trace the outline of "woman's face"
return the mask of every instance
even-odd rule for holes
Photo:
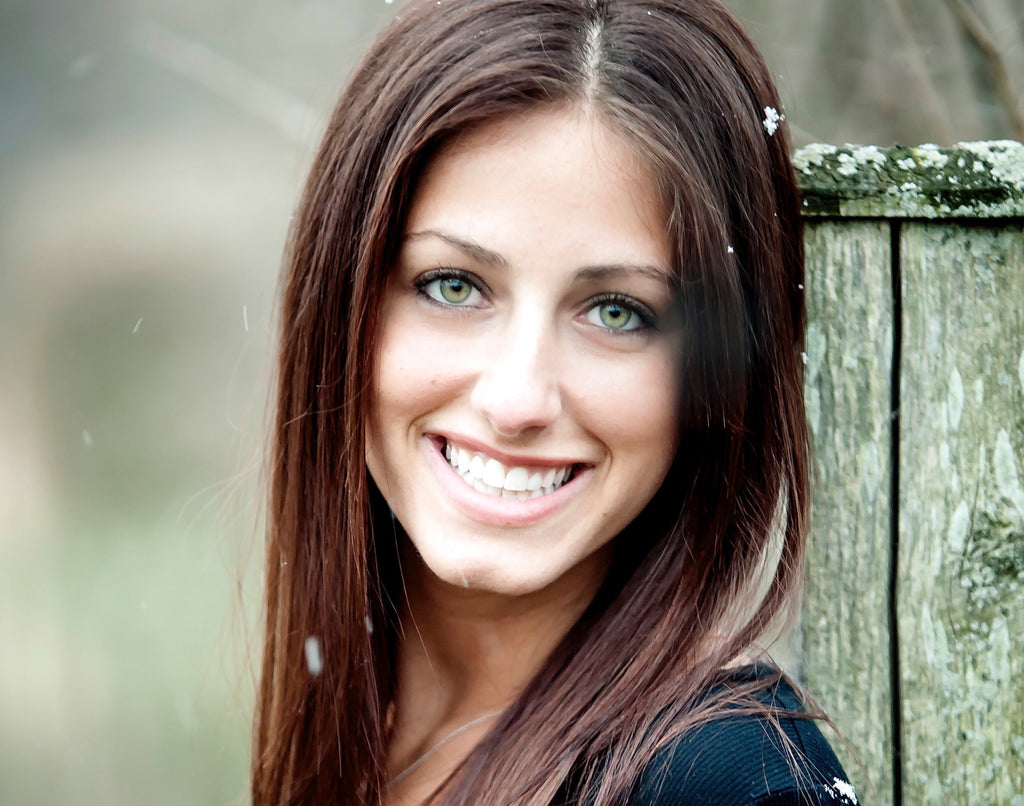
[[[603,575],[609,543],[645,506],[663,481],[677,446],[677,332],[665,215],[653,182],[626,145],[601,123],[577,111],[548,109],[491,123],[463,135],[437,155],[419,183],[383,305],[382,333],[376,362],[373,413],[367,432],[367,463],[374,480],[431,572],[449,584],[513,595],[535,592],[564,579]]]

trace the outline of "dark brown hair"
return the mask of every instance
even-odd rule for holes
[[[451,137],[486,121],[547,105],[583,105],[624,138],[657,177],[666,205],[684,325],[680,447],[663,486],[639,518],[616,541],[616,562],[601,591],[536,677],[449,781],[441,799],[454,803],[552,803],[570,790],[598,806],[622,799],[659,746],[724,706],[703,696],[723,675],[722,669],[795,600],[800,581],[807,506],[807,437],[802,395],[803,263],[798,203],[785,127],[775,128],[774,112],[782,109],[768,71],[750,40],[717,0],[417,0],[402,9],[356,69],[331,118],[296,216],[282,289],[277,403],[271,451],[266,580],[266,638],[256,723],[252,781],[253,803],[379,803],[387,786],[387,711],[395,696],[395,649],[402,592],[394,527],[365,467],[364,435],[382,295],[417,179],[434,152]],[[309,673],[303,646],[312,635],[322,648],[322,673]]]

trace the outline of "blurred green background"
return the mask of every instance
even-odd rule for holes
[[[0,804],[244,804],[255,657],[260,543],[256,493],[276,277],[288,221],[315,143],[347,71],[377,28],[396,10],[385,0],[259,0],[214,2],[193,0],[0,0]],[[1019,117],[1024,85],[1024,0],[736,0],[730,1],[776,72],[796,141],[936,143],[1023,136]]]

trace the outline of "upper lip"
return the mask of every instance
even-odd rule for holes
[[[428,437],[442,448],[444,442],[450,443],[455,447],[484,454],[488,457],[495,459],[507,466],[540,467],[552,467],[559,468],[577,465],[587,465],[592,464],[577,458],[545,457],[516,455],[496,449],[482,441],[470,437],[448,432],[443,433],[429,433]]]

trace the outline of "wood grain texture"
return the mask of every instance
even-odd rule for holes
[[[903,733],[903,803],[1024,804],[1024,518],[1024,229],[1019,221],[979,224],[906,222],[902,236],[903,359],[901,369],[901,405],[898,600]]]
[[[815,454],[816,473],[807,563],[807,585],[802,618],[803,672],[809,690],[819,699],[855,752],[856,759],[835,741],[836,749],[865,802],[892,804],[892,750],[889,619],[889,579],[891,563],[891,367],[894,323],[892,297],[890,224],[877,221],[811,221],[806,229],[808,327],[805,392]]]

